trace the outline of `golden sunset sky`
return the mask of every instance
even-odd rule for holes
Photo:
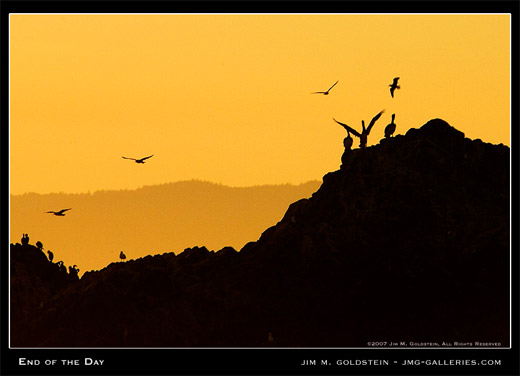
[[[386,110],[369,137],[369,146],[380,142],[392,113],[396,113],[397,134],[405,134],[409,128],[418,128],[432,118],[442,118],[470,138],[510,146],[510,14],[473,15],[317,14],[190,14],[118,14],[11,14],[10,19],[10,188],[11,194],[63,192],[76,193],[101,190],[133,189],[147,185],[196,179],[236,186],[294,183],[321,179],[325,173],[339,169],[345,132],[331,117],[358,129],[382,109]],[[391,99],[388,86],[398,76],[401,87]],[[140,158],[154,154],[143,166],[120,157]],[[338,79],[329,96],[309,94],[329,88]]]

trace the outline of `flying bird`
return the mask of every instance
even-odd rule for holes
[[[367,139],[370,132],[375,123],[381,116],[384,112],[385,110],[380,111],[376,116],[375,115],[369,124],[369,125],[366,129],[365,126],[364,120],[362,120],[362,132],[360,133],[355,130],[347,125],[338,121],[337,120],[333,118],[333,120],[344,127],[349,132],[360,138],[360,148],[365,148],[367,144]]]
[[[336,81],[327,91],[324,92],[322,91],[310,93],[313,94],[321,94],[328,95],[330,90],[340,81]]]
[[[127,259],[126,258],[126,256],[123,251],[121,251],[119,256],[121,260]]]
[[[71,208],[67,208],[69,209],[63,209],[59,211],[55,212],[57,211],[49,211],[45,213],[51,213],[57,216],[62,216],[66,215],[63,213],[69,210],[71,210]]]
[[[122,156],[123,160],[124,159],[134,160],[137,163],[143,164],[146,162],[143,162],[147,159],[151,158],[154,155],[152,155],[139,159],[131,158]]]
[[[395,115],[396,114],[392,114],[392,119],[391,123],[386,126],[385,129],[384,134],[385,132],[385,138],[388,138],[392,136],[396,129],[396,124],[394,123]]]
[[[393,79],[393,83],[390,85],[390,91],[392,98],[394,97],[394,93],[395,89],[400,89],[400,87],[397,83],[400,77],[397,77]]]

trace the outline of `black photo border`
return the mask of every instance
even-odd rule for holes
[[[511,348],[459,349],[432,348],[410,349],[365,348],[361,349],[278,349],[274,348],[250,349],[157,349],[11,349],[8,342],[9,282],[7,245],[9,237],[8,226],[3,227],[4,248],[1,253],[1,293],[2,299],[0,340],[1,344],[0,375],[237,375],[241,374],[258,375],[384,375],[388,374],[411,375],[519,375],[519,322],[518,298],[519,294],[518,191],[518,128],[520,124],[518,117],[518,65],[519,28],[518,23],[519,1],[280,1],[65,1],[0,1],[1,14],[2,78],[2,144],[3,164],[2,205],[4,216],[9,222],[9,50],[9,14],[16,13],[306,13],[511,13],[511,97],[512,209],[512,339]],[[448,366],[427,365],[426,361],[444,363],[451,360],[474,360],[478,365]],[[40,361],[40,366],[20,366],[20,358]],[[336,365],[337,360],[347,360],[362,363],[348,367]],[[83,365],[86,359],[103,360],[103,366]],[[481,361],[500,360],[500,366],[479,366]],[[307,359],[317,359],[317,365],[313,367],[300,366]],[[80,366],[62,365],[61,360],[79,360]],[[379,360],[388,360],[389,366],[367,365]],[[418,365],[402,366],[404,360],[414,360]],[[43,364],[56,360],[55,366]],[[327,360],[327,365],[320,363]]]

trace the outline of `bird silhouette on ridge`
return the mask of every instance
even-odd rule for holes
[[[358,132],[354,129],[345,124],[340,122],[333,118],[334,121],[341,125],[349,132],[360,138],[360,148],[365,148],[367,144],[367,139],[370,132],[375,123],[381,116],[384,112],[386,110],[381,110],[378,114],[374,116],[369,125],[366,129],[365,126],[364,120],[362,120],[362,132],[360,133]]]
[[[384,134],[385,132],[385,138],[388,138],[392,136],[396,129],[396,124],[394,123],[395,115],[396,114],[392,114],[392,119],[391,123],[386,126],[385,129]]]
[[[350,133],[349,129],[345,129],[347,130],[347,136],[343,141],[344,146],[346,150],[351,150],[352,145],[353,143],[353,139],[350,135]]]

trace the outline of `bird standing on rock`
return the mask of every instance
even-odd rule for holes
[[[126,258],[126,256],[123,251],[121,251],[119,256],[121,260],[127,259]]]
[[[49,250],[47,251],[50,262],[52,263],[54,257],[53,253]]]
[[[359,133],[357,131],[345,124],[340,122],[333,118],[333,120],[344,127],[347,131],[347,132],[351,132],[356,136],[360,138],[360,148],[365,148],[367,144],[367,139],[370,132],[375,123],[381,116],[384,112],[386,110],[382,110],[375,116],[373,118],[369,124],[369,125],[366,129],[365,126],[364,120],[362,120],[362,131],[363,132]]]
[[[343,141],[345,149],[346,150],[351,150],[352,145],[353,143],[353,139],[350,135],[350,133],[348,129],[346,129],[347,131],[347,136]]]
[[[384,134],[385,132],[385,138],[388,138],[392,136],[396,129],[396,124],[394,123],[395,115],[396,114],[392,114],[392,119],[391,123],[386,126],[385,129]]]

